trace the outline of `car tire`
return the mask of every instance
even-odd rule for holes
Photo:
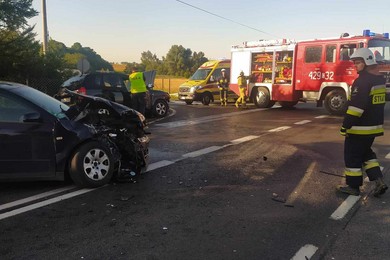
[[[203,93],[202,98],[202,104],[205,105],[209,105],[212,100],[212,95],[210,93],[206,92],[207,93]]]
[[[187,105],[191,105],[193,102],[193,100],[187,100],[185,102]]]
[[[157,117],[164,117],[168,114],[169,110],[169,106],[167,102],[165,100],[159,99],[160,100],[156,100],[153,106],[153,114]]]
[[[98,187],[107,184],[111,179],[113,175],[114,167],[114,162],[113,158],[108,149],[98,142],[94,141],[86,144],[78,148],[78,149],[74,154],[70,162],[69,174],[71,178],[77,186],[93,188],[94,187]]]

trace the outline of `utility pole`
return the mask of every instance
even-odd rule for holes
[[[43,54],[46,54],[48,45],[48,33],[47,26],[46,9],[46,0],[42,0],[42,18],[43,36]]]

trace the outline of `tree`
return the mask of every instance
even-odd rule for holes
[[[191,73],[190,70],[192,63],[191,58],[192,52],[190,49],[186,49],[181,45],[173,45],[169,51],[168,52],[166,57],[164,61],[164,66],[166,70],[169,75],[189,77]]]
[[[27,19],[31,18],[37,15],[37,11],[32,8],[32,0],[0,0],[0,30],[5,30],[3,29],[14,31],[21,29],[28,30]]]
[[[141,62],[145,67],[145,69],[146,71],[151,70],[161,70],[162,63],[155,54],[153,54],[149,51],[145,52],[142,52],[141,55]]]

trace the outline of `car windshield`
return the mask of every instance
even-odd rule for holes
[[[190,80],[205,80],[210,73],[211,71],[211,69],[199,69],[191,76]]]
[[[368,44],[368,48],[375,54],[377,60],[378,58],[378,54],[380,54],[379,58],[380,57],[383,61],[384,60],[390,61],[390,41],[386,40],[375,39],[371,39]]]
[[[69,109],[69,107],[68,106],[42,92],[30,87],[20,87],[15,90],[15,92],[16,92],[21,96],[30,101],[36,105],[42,108],[59,119],[68,117],[63,113]]]

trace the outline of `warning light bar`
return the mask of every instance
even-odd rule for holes
[[[374,36],[383,37],[389,39],[389,33],[385,33],[379,34],[380,33],[371,32],[370,30],[366,29],[367,30],[363,30],[363,36]]]

